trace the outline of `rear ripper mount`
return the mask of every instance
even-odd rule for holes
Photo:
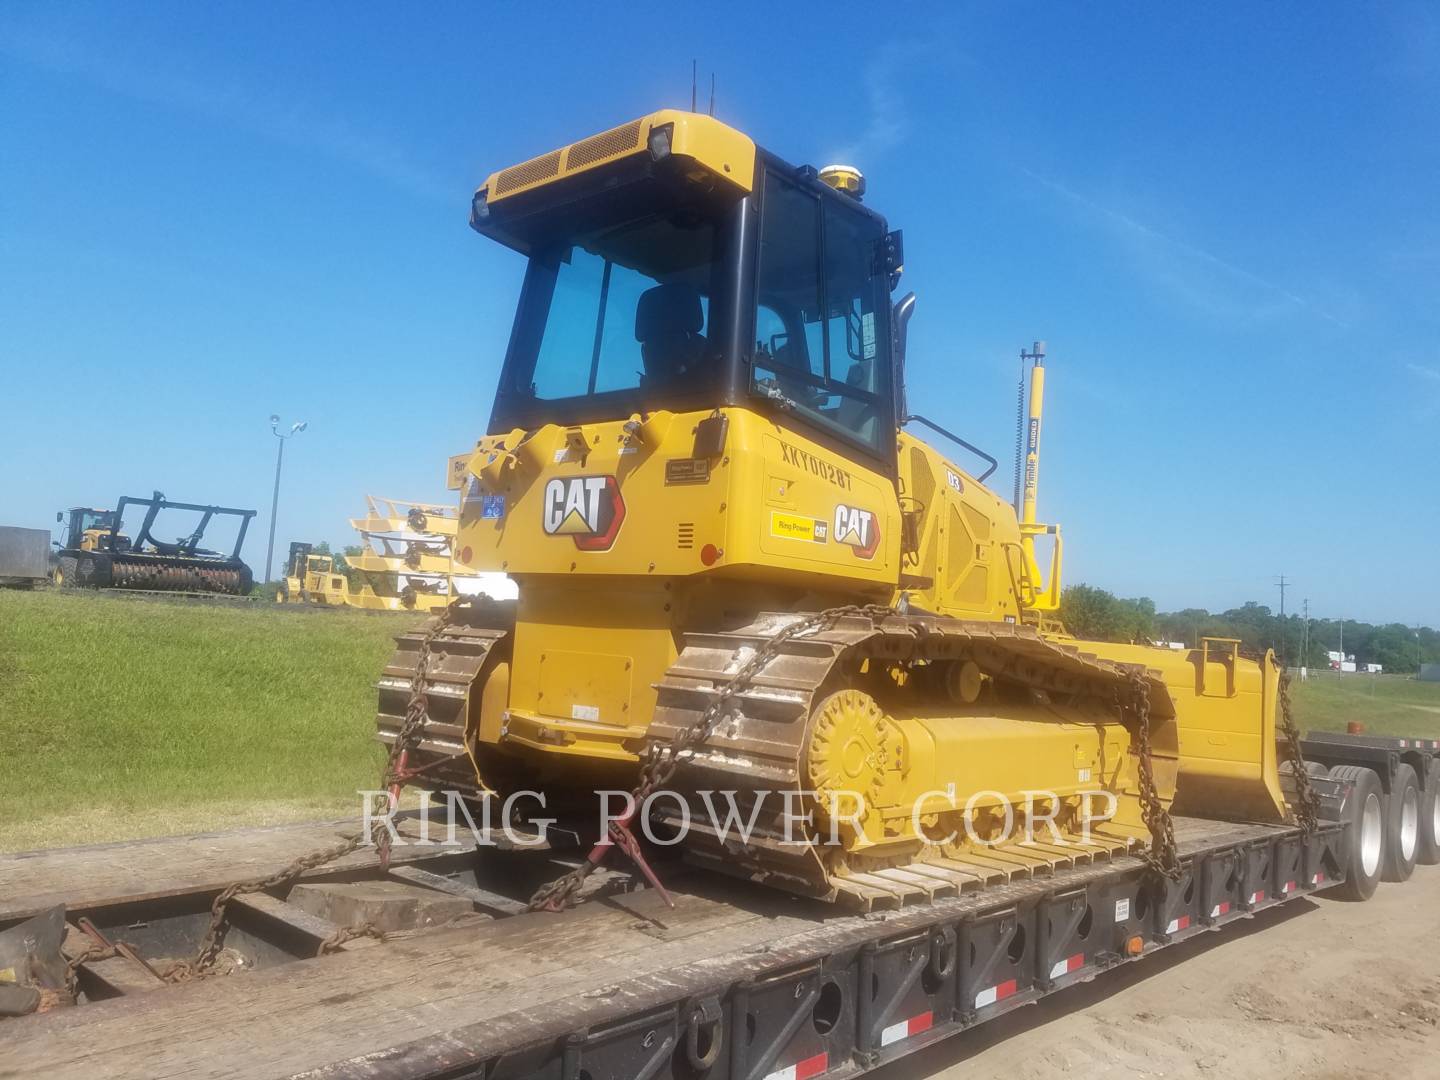
[[[59,584],[91,587],[245,595],[254,584],[251,569],[239,558],[248,527],[257,511],[212,505],[168,501],[159,490],[148,498],[122,495],[111,516],[109,532],[101,534],[97,549],[82,549],[74,538],[59,553]],[[171,543],[156,539],[151,533],[160,512],[168,509],[200,514],[195,530]],[[216,515],[240,517],[234,547],[229,555],[199,547],[204,534]],[[133,539],[119,533],[126,506],[147,506],[143,520]]]

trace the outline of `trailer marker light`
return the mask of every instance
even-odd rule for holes
[[[1137,957],[1142,954],[1144,947],[1143,938],[1137,934],[1127,939],[1125,943],[1125,954],[1131,957]]]
[[[706,544],[701,549],[700,556],[702,563],[707,567],[712,565],[719,559],[721,552],[714,544]]]
[[[889,1026],[883,1029],[880,1036],[880,1045],[884,1047],[928,1030],[933,1026],[933,1014],[927,1011],[909,1019]]]
[[[1214,918],[1230,913],[1230,903],[1227,901],[1216,905],[1211,912],[1211,917]]]
[[[768,1074],[763,1080],[808,1080],[824,1073],[828,1067],[828,1055],[825,1051],[790,1066]]]
[[[979,1009],[992,1005],[1013,995],[1017,989],[1017,983],[1015,979],[1011,979],[982,991],[975,997],[975,1007]]]
[[[1166,933],[1171,934],[1190,928],[1190,915],[1185,915],[1171,921],[1167,927]]]
[[[1084,953],[1073,955],[1058,962],[1051,967],[1050,978],[1055,979],[1079,969],[1084,965]]]

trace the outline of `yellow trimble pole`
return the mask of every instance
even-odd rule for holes
[[[1042,420],[1045,370],[1042,362],[1037,361],[1032,369],[1029,399],[1028,426],[1023,478],[1021,517],[1022,524],[1033,524],[1037,522],[1036,513],[1038,485],[1039,451]],[[1023,535],[1022,540],[1023,549],[1033,572],[1038,578],[1038,568],[1034,554],[1033,536]]]

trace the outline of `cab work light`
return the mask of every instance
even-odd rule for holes
[[[672,150],[673,130],[673,124],[668,123],[652,128],[648,137],[647,144],[652,160],[658,162],[670,156]]]

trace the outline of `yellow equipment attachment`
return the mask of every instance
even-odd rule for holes
[[[465,566],[508,574],[519,588],[515,604],[474,604],[402,637],[380,683],[380,738],[400,732],[420,654],[428,648],[427,720],[408,749],[426,776],[477,795],[483,788],[541,790],[561,803],[601,787],[626,787],[677,738],[692,740],[651,813],[682,829],[689,858],[800,893],[868,906],[923,898],[935,877],[995,879],[1157,842],[1170,803],[1211,814],[1277,821],[1287,813],[1275,770],[1276,663],[1071,640],[1053,622],[1060,584],[1059,530],[1035,521],[1043,367],[1032,373],[1030,460],[1020,513],[964,468],[903,428],[914,420],[972,451],[973,447],[905,408],[903,355],[913,296],[891,303],[903,258],[900,236],[832,176],[786,164],[713,118],[663,111],[492,175],[475,197],[471,227],[528,256],[528,270],[487,434],[450,471],[461,497],[453,544]],[[744,844],[716,826],[706,798],[729,791],[755,830]],[[1041,575],[1034,541],[1055,536],[1049,575]],[[1046,824],[1040,837],[1005,825],[1027,814]]]
[[[360,533],[362,552],[347,558],[349,565],[359,573],[362,586],[346,600],[353,606],[371,610],[402,610],[437,611],[463,596],[485,592],[504,595],[504,581],[498,591],[493,576],[470,573],[455,559],[454,548],[459,516],[453,506],[366,496],[367,514],[349,522]]]

